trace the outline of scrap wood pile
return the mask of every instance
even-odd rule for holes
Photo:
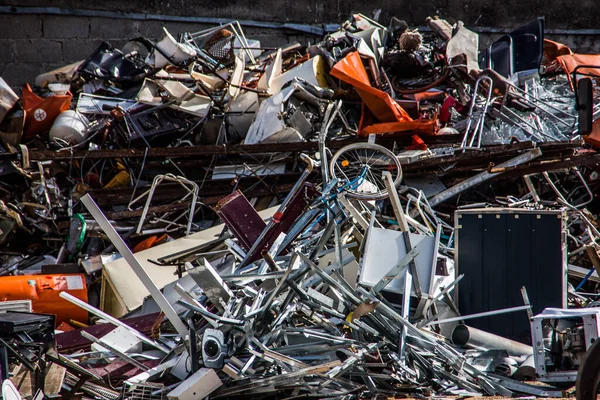
[[[0,281],[6,313],[0,316],[0,367],[5,395],[86,397],[103,399],[292,398],[377,398],[486,395],[560,397],[574,384],[585,352],[598,335],[583,326],[595,317],[600,268],[596,190],[600,181],[594,81],[598,56],[575,54],[565,45],[544,39],[544,20],[537,19],[481,50],[477,34],[458,23],[428,18],[428,30],[419,32],[395,17],[387,27],[362,15],[356,15],[314,45],[267,49],[245,36],[238,22],[175,37],[167,31],[157,44],[141,37],[117,49],[104,42],[87,60],[38,76],[34,89],[25,84],[19,97],[5,81],[1,82]]]

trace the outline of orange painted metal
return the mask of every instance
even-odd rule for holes
[[[31,300],[32,304],[33,312],[56,315],[56,324],[59,325],[63,322],[68,322],[72,320],[86,323],[88,319],[88,313],[79,307],[61,298],[59,295],[63,290],[84,301],[88,302],[88,296],[85,275],[81,274],[64,274],[54,275],[41,275],[7,276],[0,277],[0,301],[23,300]]]
[[[584,141],[592,146],[597,149],[600,149],[600,120],[597,120],[593,122],[592,126],[592,130],[590,134],[586,136],[584,136]]]
[[[353,86],[363,101],[363,109],[358,134],[363,136],[371,134],[382,134],[402,132],[417,132],[430,135],[437,131],[437,120],[413,120],[405,110],[393,99],[386,93],[373,87],[370,83],[368,75],[358,52],[352,52],[334,65],[330,72],[331,75]]]
[[[353,86],[360,96],[367,107],[380,122],[405,122],[412,121],[412,119],[405,110],[400,107],[388,94],[371,86],[367,73],[358,52],[352,52],[334,65],[330,73],[333,76]]]
[[[163,241],[167,239],[167,236],[168,235],[164,234],[160,236],[155,235],[150,237],[143,240],[134,247],[132,251],[134,253],[148,249]]]
[[[582,65],[587,65],[596,66],[600,65],[600,54],[578,54],[574,53],[560,56],[556,59],[566,73],[572,88],[573,88],[572,73],[577,66]],[[600,77],[600,68],[579,68],[577,73]]]
[[[569,55],[573,54],[570,48],[564,44],[546,39],[544,39],[543,52],[544,50],[544,58],[548,61],[554,61],[557,57],[565,55]]]

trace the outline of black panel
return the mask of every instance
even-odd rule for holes
[[[578,113],[578,133],[581,135],[585,135],[591,133],[593,124],[594,92],[593,83],[590,77],[586,77],[578,80],[577,83],[577,88],[576,97]]]
[[[503,36],[493,43],[489,49],[482,51],[480,59],[480,65],[484,66],[491,65],[492,69],[505,77],[509,77],[511,69],[513,69],[512,73],[516,73],[531,70],[538,70],[543,56],[544,28],[544,18],[540,17],[527,23],[508,34]]]
[[[458,286],[458,304],[460,312],[464,315],[524,305],[520,290],[522,286],[526,286],[534,314],[541,312],[545,307],[563,307],[564,285],[564,262],[562,250],[562,220],[559,213],[544,214],[504,212],[499,209],[498,213],[456,213],[460,227],[457,231],[458,244],[457,253],[457,274],[466,274]],[[484,318],[468,320],[467,324],[479,329],[524,342],[530,342],[530,329],[526,311],[521,311]]]

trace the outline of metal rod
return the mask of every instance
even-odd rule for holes
[[[99,345],[104,347],[112,352],[114,355],[144,371],[148,371],[150,368],[136,360],[124,353],[118,350],[112,346],[103,342],[94,336],[85,331],[81,331],[80,333],[82,337],[91,341]]]
[[[410,262],[414,260],[418,256],[419,252],[418,251],[419,245],[412,249],[393,267],[389,270],[371,290],[371,294],[375,295],[379,294],[392,280],[404,273],[405,269],[407,269]],[[404,296],[408,293],[410,297],[410,286],[408,291],[409,292],[404,292]]]
[[[143,225],[147,216],[148,212],[156,187],[164,181],[178,183],[189,192],[189,193],[178,201],[184,201],[191,194],[192,198],[188,213],[188,222],[186,228],[186,236],[190,236],[194,213],[199,191],[198,185],[194,182],[182,177],[171,174],[167,174],[165,175],[158,175],[154,178],[150,189],[147,194],[147,198],[136,231],[139,234],[142,230]],[[145,195],[145,193],[132,202],[131,201],[130,205]]]
[[[230,318],[221,317],[217,315],[210,312],[202,307],[199,307],[193,304],[188,303],[182,299],[176,301],[183,306],[191,310],[211,319],[225,324],[229,324],[234,325],[241,326],[245,325],[243,321]]]
[[[329,174],[327,149],[325,144],[327,135],[330,125],[338,110],[338,104],[330,103],[327,107],[325,115],[321,129],[319,133],[319,149],[321,168],[322,177],[324,186],[326,186],[330,179]],[[334,112],[334,107],[336,108]]]
[[[356,221],[365,231],[369,229],[369,224],[366,220],[361,214],[352,204],[348,198],[346,198],[345,193],[340,193],[337,198],[342,205],[346,211],[348,211],[351,215]]]
[[[188,330],[184,323],[149,275],[105,216],[89,194],[87,194],[81,198],[81,201],[111,241],[115,247],[127,262],[144,285],[151,295],[154,300],[180,335],[184,338],[188,335]]]
[[[528,190],[532,196],[533,200],[536,202],[540,202],[540,197],[535,188],[531,179],[531,175],[524,175],[523,178],[524,181]]]
[[[481,141],[481,137],[483,133],[484,123],[488,108],[491,101],[493,82],[491,78],[486,76],[482,76],[477,80],[473,90],[473,96],[468,115],[468,121],[462,141],[461,148],[472,147],[475,140],[478,138],[477,147],[480,147]],[[484,80],[487,84],[488,91],[487,95],[482,101],[478,101],[478,94],[480,85]],[[472,123],[475,122],[475,126],[471,132]],[[480,107],[477,113],[475,107]]]
[[[401,316],[407,320],[409,319],[410,309],[411,288],[412,282],[412,276],[408,268],[405,273],[404,290],[402,304]],[[405,350],[406,346],[407,330],[406,326],[403,326],[401,336],[399,350],[399,356],[401,364],[405,364]]]
[[[170,349],[163,345],[162,345],[147,337],[138,331],[119,320],[94,307],[74,296],[66,292],[60,292],[59,296],[64,299],[101,318],[118,327],[126,329],[141,341],[149,345],[166,353],[170,353]]]
[[[393,209],[395,215],[401,231],[404,232],[409,230],[408,221],[407,223],[406,217],[402,209],[402,206],[399,198],[398,193],[393,183],[392,178],[390,172],[386,171],[383,173],[383,177],[386,188],[388,192],[389,198],[392,205]]]
[[[531,319],[533,316],[533,312],[531,308],[531,304],[529,299],[527,290],[525,286],[524,285],[521,289],[521,293],[524,301],[524,304],[530,307],[527,311],[528,317],[531,321]]]
[[[176,292],[187,302],[199,308],[203,308],[202,304],[201,304],[193,297],[178,283],[174,286],[175,293]],[[215,328],[219,328],[219,324],[214,320],[206,316],[204,316],[205,320]]]
[[[479,318],[484,317],[502,314],[520,311],[527,310],[531,308],[531,306],[521,306],[502,309],[479,313],[467,315],[468,316],[460,316],[437,321],[432,321],[424,326],[428,326],[434,324],[440,324],[471,319]]]

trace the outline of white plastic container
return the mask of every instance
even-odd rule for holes
[[[79,144],[80,143],[87,139],[88,135],[87,128],[89,125],[88,119],[83,115],[73,110],[66,110],[60,114],[55,120],[50,130],[49,134],[50,140],[60,139],[65,141],[70,144],[75,143]]]
[[[48,84],[48,88],[52,93],[54,95],[66,95],[70,88],[70,84],[54,83],[50,83]]]
[[[157,48],[167,55],[175,62],[182,62],[196,56],[196,52],[193,47],[185,43],[180,43],[163,27],[164,38],[156,44]],[[162,68],[171,63],[159,51],[153,50],[147,57],[146,62],[152,65],[156,68]]]

